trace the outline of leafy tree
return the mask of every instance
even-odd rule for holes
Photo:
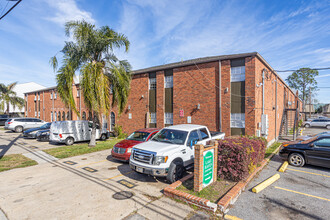
[[[72,36],[73,41],[65,42],[65,45],[61,52],[63,54],[62,65],[58,70],[58,63],[56,55],[50,59],[51,66],[57,73],[56,79],[57,81],[57,89],[60,96],[64,103],[69,106],[79,115],[77,110],[72,92],[72,88],[73,78],[79,70],[80,84],[86,106],[93,112],[93,122],[91,138],[89,146],[96,146],[96,124],[100,116],[104,114],[108,115],[111,107],[117,105],[120,113],[122,112],[127,102],[130,88],[131,74],[130,76],[131,66],[126,60],[121,61],[113,54],[113,49],[125,48],[125,52],[127,52],[130,44],[126,36],[116,32],[107,26],[97,28],[93,25],[83,20],[81,21],[75,21],[67,22],[65,26],[65,32],[68,37]],[[110,100],[110,92],[112,92],[112,103]]]
[[[0,108],[7,114],[9,114],[9,106],[12,105],[15,109],[16,105],[17,107],[22,108],[23,107],[25,102],[23,98],[17,96],[16,92],[14,91],[13,90],[17,83],[17,81],[6,86],[5,84],[0,83]],[[6,111],[5,109],[6,107]]]
[[[311,93],[314,94],[314,93],[317,89],[317,82],[314,78],[319,74],[317,70],[309,69],[311,68],[300,68],[300,69],[293,72],[286,80],[291,88],[298,90],[300,92],[299,97],[304,101],[302,102],[306,104],[307,99],[309,96],[309,89],[311,89]],[[304,107],[304,112],[305,110],[305,105]]]

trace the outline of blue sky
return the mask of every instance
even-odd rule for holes
[[[2,83],[9,83],[15,81],[21,83],[33,81],[46,86],[55,86],[55,76],[49,64],[49,58],[59,52],[67,39],[64,35],[64,22],[71,20],[84,19],[94,23],[98,26],[106,25],[126,35],[131,43],[130,51],[126,54],[121,51],[115,51],[121,59],[126,59],[132,64],[133,69],[137,69],[200,57],[258,51],[275,70],[297,69],[304,67],[330,67],[330,1],[297,1],[261,0],[245,1],[193,0],[128,0],[124,1],[114,0],[110,1],[104,0],[23,0],[13,11],[0,21],[0,78]],[[320,71],[320,75],[317,79],[319,87],[330,86],[330,70]],[[320,102],[330,103],[329,97],[330,89],[320,89],[317,98]],[[6,0],[0,0],[0,11],[6,4]],[[290,73],[280,73],[281,77],[285,79]]]

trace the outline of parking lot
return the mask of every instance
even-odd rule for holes
[[[134,172],[129,168],[128,164],[116,161],[111,158],[110,150],[101,151],[89,154],[58,160],[54,160],[38,152],[55,146],[46,143],[40,143],[34,140],[28,140],[21,138],[18,134],[0,130],[1,154],[17,153],[32,154],[44,162],[34,166],[6,171],[0,173],[1,182],[0,193],[0,207],[9,219],[121,219],[133,214],[150,219],[183,219],[193,210],[188,206],[163,197],[162,190],[167,184],[164,179],[158,179]]]
[[[315,166],[307,165],[303,167],[297,167],[289,166],[284,174],[277,171],[283,162],[276,154],[269,163],[251,183],[247,187],[233,206],[229,211],[227,215],[235,216],[244,219],[330,219],[329,211],[330,203],[330,169]],[[280,179],[256,195],[250,190],[256,185],[277,173],[281,175]],[[304,135],[322,132],[328,130],[322,129],[318,129],[310,128],[305,130]]]

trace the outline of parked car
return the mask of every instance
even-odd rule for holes
[[[133,147],[129,163],[130,167],[134,170],[138,172],[154,176],[166,177],[169,182],[173,182],[179,179],[183,176],[185,169],[188,169],[192,167],[194,162],[194,146],[196,143],[205,145],[209,141],[213,139],[224,139],[225,134],[221,132],[211,134],[206,126],[190,124],[184,124],[180,125],[177,125],[164,128],[160,131],[149,141],[140,144]]]
[[[36,139],[39,141],[43,141],[48,142],[49,140],[50,129],[45,129],[47,130],[41,130],[36,133]]]
[[[0,126],[4,126],[6,121],[9,119],[9,115],[0,115]]]
[[[32,128],[36,128],[41,126],[47,123],[47,122],[37,118],[11,118],[6,121],[5,126],[4,128],[7,130],[11,130],[17,132],[22,132],[25,130]]]
[[[330,129],[330,119],[328,118],[318,118],[320,119],[315,119],[311,121],[307,121],[304,123],[304,127],[308,128],[311,127],[324,127],[328,129]]]
[[[91,140],[92,123],[88,121],[84,120],[76,120],[74,121],[57,121],[53,122],[50,128],[50,132],[49,141],[51,142],[60,143],[64,143],[67,145],[72,145],[74,142],[89,141]],[[105,129],[100,129],[98,125],[96,131],[96,139],[106,140],[109,136],[109,132]]]
[[[319,136],[326,134],[329,134],[330,136],[330,131],[324,131],[326,132],[322,132],[317,134],[312,135],[298,136],[297,139],[298,140],[300,141],[307,140],[314,137]]]
[[[52,123],[47,123],[37,128],[33,128],[26,130],[23,132],[23,136],[26,138],[34,138],[32,139],[36,138],[36,133],[41,130],[50,129],[50,127]]]
[[[287,160],[292,165],[298,167],[306,165],[304,164],[309,164],[326,167],[330,168],[330,134],[322,134],[324,135],[316,136],[304,141],[289,142],[283,143],[281,148],[279,154],[282,159]]]
[[[136,131],[129,135],[126,139],[121,141],[114,145],[113,150],[112,148],[111,154],[114,159],[125,161],[129,161],[129,160],[131,153],[132,147],[138,144],[142,143],[151,139],[160,129],[154,128],[146,128],[144,129],[140,129]]]

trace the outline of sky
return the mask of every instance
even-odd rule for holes
[[[315,68],[330,67],[330,0],[307,1],[262,0],[227,1],[213,0],[110,0],[23,0],[19,5],[0,21],[0,82],[7,84],[13,82],[23,83],[32,81],[48,87],[56,85],[55,75],[49,63],[50,57],[56,55],[64,47],[64,42],[69,40],[64,33],[64,25],[66,21],[85,19],[98,27],[106,25],[127,36],[131,44],[128,54],[121,50],[114,51],[120,59],[127,59],[131,64],[134,70],[200,57],[252,52],[258,51],[275,70],[294,70],[304,67]],[[330,87],[330,70],[319,71],[317,79],[319,87]],[[330,88],[320,88],[316,98],[322,103],[330,103]],[[0,0],[0,14],[15,3],[4,0]],[[284,79],[292,73],[286,72],[278,74]]]

